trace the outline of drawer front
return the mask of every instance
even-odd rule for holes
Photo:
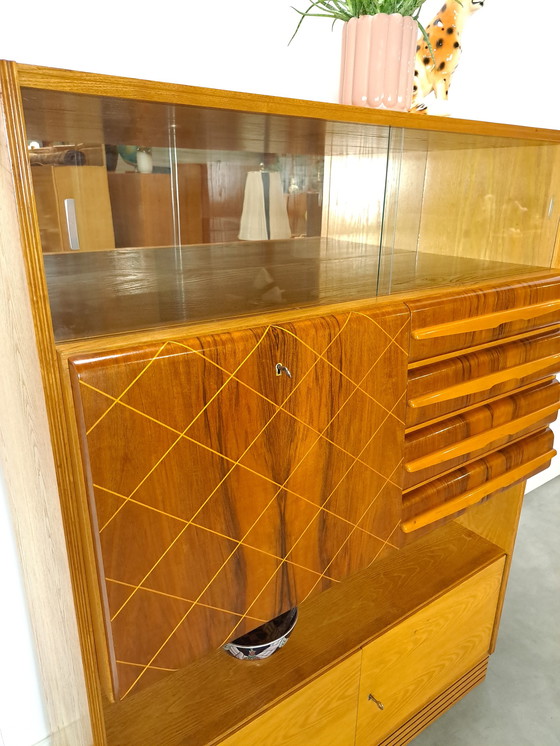
[[[407,416],[406,425],[410,427],[442,416],[514,390],[520,387],[545,378],[560,370],[560,333],[553,332],[476,351],[410,370],[409,377]]]
[[[403,496],[403,522],[400,526],[406,534],[455,514],[479,502],[498,490],[508,487],[548,467],[552,458],[556,453],[553,449],[553,433],[549,428],[545,428],[490,454],[407,492]]]
[[[353,746],[354,742],[361,654],[356,653],[333,669],[285,700],[268,712],[259,717],[253,722],[222,742],[222,746],[325,746]]]
[[[360,684],[356,746],[374,746],[460,677],[485,658],[488,653],[496,610],[504,563],[501,558],[411,617],[362,650],[362,671]],[[382,710],[376,703],[375,699],[384,706]]]
[[[502,339],[560,323],[560,277],[547,277],[540,280],[505,284],[485,290],[469,290],[444,293],[426,299],[408,303],[411,313],[411,332],[410,361],[417,361]]]
[[[560,383],[556,380],[537,384],[518,393],[507,396],[425,427],[408,433],[405,442],[405,466],[403,486],[407,490],[467,462],[477,458],[510,442],[545,427],[556,419],[560,405]]]

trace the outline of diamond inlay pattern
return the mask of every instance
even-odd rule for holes
[[[400,472],[404,426],[408,311],[397,303],[372,312],[325,316],[293,323],[144,345],[118,353],[77,356],[71,362],[91,501],[99,534],[99,573],[108,601],[108,643],[116,673],[115,692],[120,697],[145,686],[363,568],[394,549],[401,508]],[[276,375],[276,363],[287,366],[293,376]]]

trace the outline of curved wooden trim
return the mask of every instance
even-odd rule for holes
[[[425,512],[421,513],[413,518],[401,523],[401,528],[404,533],[409,533],[424,527],[441,519],[452,515],[478,502],[497,490],[510,486],[516,482],[526,478],[533,472],[543,467],[556,455],[557,451],[553,449],[513,470],[507,472],[492,480],[486,482],[478,487]]]
[[[405,464],[405,470],[410,473],[418,472],[428,468],[492,445],[496,441],[504,437],[513,435],[539,422],[560,409],[560,402],[555,403],[521,418],[514,419],[503,425],[478,434],[416,459]]]
[[[83,530],[85,517],[75,493],[80,492],[75,483],[72,459],[68,446],[67,430],[47,292],[42,262],[42,250],[28,158],[24,116],[16,64],[0,60],[0,83],[14,186],[23,255],[30,297],[37,348],[54,456],[56,464],[60,499],[82,655],[94,742],[98,746],[106,744],[101,692],[95,646],[91,630],[95,625],[90,603],[90,588],[86,580],[88,537]]]
[[[465,382],[416,397],[408,401],[408,406],[412,408],[419,408],[438,403],[448,401],[466,396],[483,392],[490,389],[496,385],[508,381],[517,381],[556,366],[560,368],[560,352],[555,354],[496,372],[491,374],[475,378]]]
[[[510,322],[521,320],[530,320],[560,310],[560,299],[533,305],[510,309],[503,311],[458,320],[416,330],[412,332],[413,338],[418,341],[491,329]]]

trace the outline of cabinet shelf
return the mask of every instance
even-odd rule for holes
[[[44,260],[56,341],[63,341],[185,323],[232,318],[247,315],[368,300],[383,295],[503,279],[507,277],[535,275],[547,269],[518,264],[404,251],[395,253],[392,258],[393,280],[390,284],[376,247],[316,237],[278,241],[238,242],[226,244],[134,249],[45,255]]]

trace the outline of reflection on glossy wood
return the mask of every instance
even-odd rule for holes
[[[105,708],[109,746],[156,743],[160,746],[203,746],[216,743],[312,680],[383,633],[480,570],[493,564],[501,555],[501,550],[456,524],[452,523],[352,577],[337,587],[320,594],[301,605],[299,620],[289,643],[274,657],[257,665],[244,665],[218,650],[146,689]],[[222,695],[226,687],[232,696],[226,698]]]
[[[473,352],[411,370],[409,374],[407,425],[412,426],[473,404],[496,395],[510,391],[520,386],[545,377],[560,370],[560,334],[553,332]]]
[[[423,707],[434,697],[487,656],[491,637],[504,562],[503,558],[437,600],[363,649],[356,746],[368,746],[373,743],[378,743],[417,710]],[[379,709],[367,697],[372,693],[383,705],[383,710]]]
[[[558,153],[554,144],[541,147],[519,147],[514,149],[488,148],[430,152],[428,157],[425,190],[419,241],[420,251],[469,257],[500,259],[550,267],[560,214],[560,207],[557,199],[559,162]],[[539,173],[539,179],[527,178],[530,173]],[[458,182],[464,186],[460,191],[455,188]]]
[[[408,434],[405,447],[405,489],[433,477],[481,454],[488,449],[501,447],[509,441],[550,424],[556,417],[560,404],[560,383],[555,381],[536,385],[516,394],[504,397]]]
[[[402,456],[408,310],[396,302],[363,314],[325,316],[300,322],[194,338],[181,338],[156,345],[74,358],[71,364],[77,404],[83,421],[82,441],[93,509],[99,519],[101,583],[116,582],[130,586],[130,596],[109,602],[108,639],[119,664],[139,664],[139,683],[146,667],[177,668],[304,600],[307,596],[367,566],[395,546],[389,542],[400,521],[400,464]],[[171,602],[174,609],[150,613],[151,625],[143,624],[146,607]],[[291,376],[275,374],[278,362],[290,370]],[[130,631],[142,627],[142,635]],[[120,697],[128,692],[120,685]]]
[[[354,302],[365,306],[375,298],[379,268],[378,256],[371,247],[323,238],[303,238],[281,241],[239,242],[221,245],[150,249],[44,256],[53,324],[58,341],[143,329],[171,324],[229,318],[310,307],[316,309],[333,304]],[[525,276],[539,275],[525,266],[423,255],[405,252],[394,256],[392,291],[409,293],[436,286],[496,279],[521,272]],[[265,269],[278,292],[267,295],[259,281]]]
[[[41,241],[44,252],[70,251],[70,247],[64,200],[74,199],[80,251],[90,251],[115,249],[115,241],[107,181],[107,173],[104,166],[36,166],[31,169],[41,235]]]
[[[453,514],[480,501],[491,493],[525,479],[546,467],[556,452],[552,449],[553,441],[553,433],[547,428],[540,432],[526,437],[446,475],[405,493],[403,500],[403,530],[407,533],[435,522],[442,518]]]
[[[411,320],[412,336],[410,352],[411,362],[433,357],[524,333],[558,323],[558,309],[557,304],[560,300],[560,286],[557,273],[523,281],[513,280],[503,283],[497,283],[492,287],[466,288],[459,291],[437,293],[428,298],[412,299],[408,302],[412,316]],[[442,326],[442,317],[447,320]]]
[[[168,246],[179,244],[197,244],[209,240],[204,232],[202,205],[205,198],[205,167],[197,164],[180,164],[177,169],[177,179],[175,184],[181,204],[181,211],[174,217],[171,174],[157,173],[148,174],[134,173],[108,173],[108,181],[115,233],[115,244],[117,248]]]

